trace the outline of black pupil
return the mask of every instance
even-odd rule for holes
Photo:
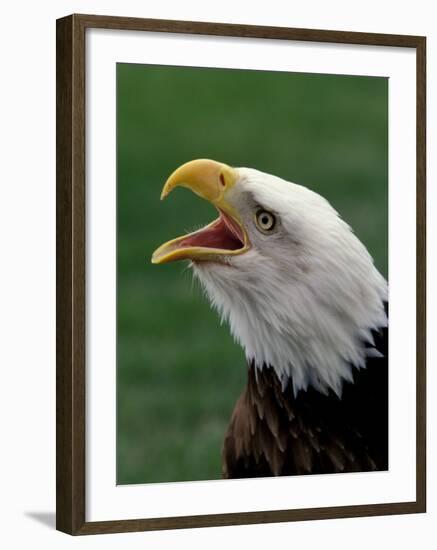
[[[267,215],[263,215],[265,216],[262,216],[261,220],[262,224],[267,225],[269,222],[269,217]]]

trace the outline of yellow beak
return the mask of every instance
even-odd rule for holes
[[[213,204],[219,211],[220,217],[209,225],[197,231],[177,238],[167,242],[159,247],[152,255],[152,263],[159,264],[183,259],[202,260],[212,260],[219,256],[240,254],[249,248],[247,234],[242,224],[240,215],[236,210],[226,199],[226,194],[235,184],[237,180],[237,171],[225,164],[207,159],[201,159],[188,162],[180,167],[170,175],[163,188],[160,199],[166,198],[175,187],[186,187],[202,198]],[[227,247],[213,246],[214,243],[224,242]]]

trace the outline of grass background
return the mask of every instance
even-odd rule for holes
[[[122,484],[167,481],[214,479],[221,477],[220,453],[223,436],[234,404],[245,382],[245,364],[243,352],[232,341],[227,328],[221,326],[182,263],[156,266],[150,264],[151,253],[160,243],[213,220],[214,208],[187,191],[179,190],[162,204],[158,199],[166,177],[182,163],[195,158],[211,158],[236,166],[250,166],[307,186],[325,196],[336,208],[370,250],[379,269],[387,276],[388,160],[388,80],[379,78],[117,64],[117,221],[118,225],[117,404],[117,483]]]

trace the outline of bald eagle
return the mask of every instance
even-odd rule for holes
[[[207,226],[163,244],[153,253],[152,262],[156,264],[189,259],[192,270],[221,319],[227,321],[235,341],[243,347],[248,363],[247,384],[236,404],[224,440],[222,456],[224,478],[234,478],[382,470],[388,469],[388,288],[366,248],[325,198],[307,188],[250,168],[236,168],[208,159],[189,161],[173,172],[164,185],[161,198],[165,198],[175,187],[183,186],[214,205],[218,211],[218,218]]]

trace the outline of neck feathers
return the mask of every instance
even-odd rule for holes
[[[231,267],[224,268],[225,276],[198,265],[194,267],[194,273],[200,280],[212,304],[223,320],[228,322],[234,338],[244,349],[247,359],[260,372],[268,365],[272,367],[283,389],[290,381],[295,394],[310,387],[326,394],[330,389],[340,397],[344,381],[352,381],[354,369],[365,368],[368,358],[380,355],[380,351],[375,347],[374,333],[387,326],[387,317],[384,307],[387,296],[387,282],[369,261],[364,267],[359,265],[353,278],[346,272],[341,276],[327,273],[307,277],[302,281],[289,280],[281,281],[267,273],[259,279],[260,268],[243,278]]]

